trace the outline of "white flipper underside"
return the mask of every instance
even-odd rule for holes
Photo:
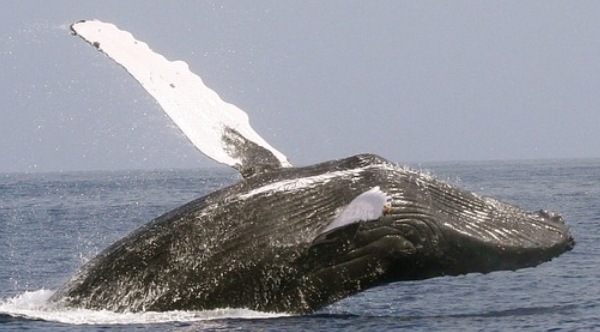
[[[385,204],[388,198],[386,193],[382,192],[379,186],[376,186],[354,198],[343,210],[321,233],[325,233],[331,230],[355,223],[362,221],[366,221],[375,220],[383,216]]]
[[[72,31],[125,68],[155,99],[173,121],[199,150],[214,160],[236,168],[253,167],[251,163],[264,161],[248,155],[259,150],[263,156],[267,156],[269,167],[292,167],[285,156],[271,146],[259,135],[250,126],[247,114],[236,106],[222,100],[217,93],[205,85],[200,77],[193,73],[184,61],[170,61],[161,55],[152,51],[147,44],[137,40],[128,32],[120,30],[114,25],[95,20],[77,22],[71,26]],[[251,148],[246,147],[240,148],[231,145],[250,142]]]

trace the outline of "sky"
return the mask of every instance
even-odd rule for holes
[[[0,173],[208,167],[218,165],[197,151],[161,110],[157,104],[126,71],[79,38],[70,35],[69,25],[79,20],[93,18],[116,24],[171,60],[182,60],[225,100],[246,111],[255,130],[296,165],[307,165],[369,151],[399,163],[438,161],[591,158],[600,158],[600,2],[596,1],[228,1],[0,1],[0,149]]]

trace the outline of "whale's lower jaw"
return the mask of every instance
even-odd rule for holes
[[[522,212],[522,225],[533,223],[548,230],[547,234],[538,234],[533,238],[529,238],[518,231],[515,224],[512,234],[519,235],[516,239],[505,235],[505,243],[476,233],[459,232],[451,228],[437,227],[433,221],[430,225],[413,220],[393,220],[393,216],[378,222],[366,222],[351,226],[317,238],[308,251],[315,261],[326,262],[326,266],[312,265],[320,266],[304,276],[304,280],[310,280],[311,284],[304,289],[327,289],[327,293],[310,297],[304,294],[303,299],[311,299],[310,303],[301,303],[286,310],[305,313],[309,312],[366,289],[395,282],[419,280],[445,276],[455,276],[473,273],[488,273],[496,271],[510,271],[537,266],[554,258],[574,248],[575,242],[562,221],[549,220],[539,217],[538,213]],[[514,207],[508,206],[515,214]]]

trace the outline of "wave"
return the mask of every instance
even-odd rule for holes
[[[287,314],[266,313],[245,309],[232,309],[228,308],[222,309],[195,311],[179,311],[130,313],[132,312],[119,313],[106,310],[96,310],[69,308],[59,308],[49,304],[48,300],[55,291],[42,289],[35,291],[29,291],[8,299],[0,299],[0,320],[4,321],[13,320],[39,320],[78,325],[113,325],[136,324],[146,324],[176,322],[191,322],[224,319],[245,319],[268,318],[287,316]]]

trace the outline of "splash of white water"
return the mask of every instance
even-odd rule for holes
[[[130,313],[120,313],[104,310],[97,310],[62,308],[58,308],[48,303],[48,300],[55,291],[42,289],[37,291],[29,291],[8,299],[0,299],[0,313],[26,319],[52,321],[69,324],[85,325],[140,324],[175,322],[189,322],[233,318],[242,318],[246,319],[257,318],[265,318],[287,316],[284,314],[266,313],[254,311],[247,309],[229,309],[231,308],[197,311],[177,311]]]

